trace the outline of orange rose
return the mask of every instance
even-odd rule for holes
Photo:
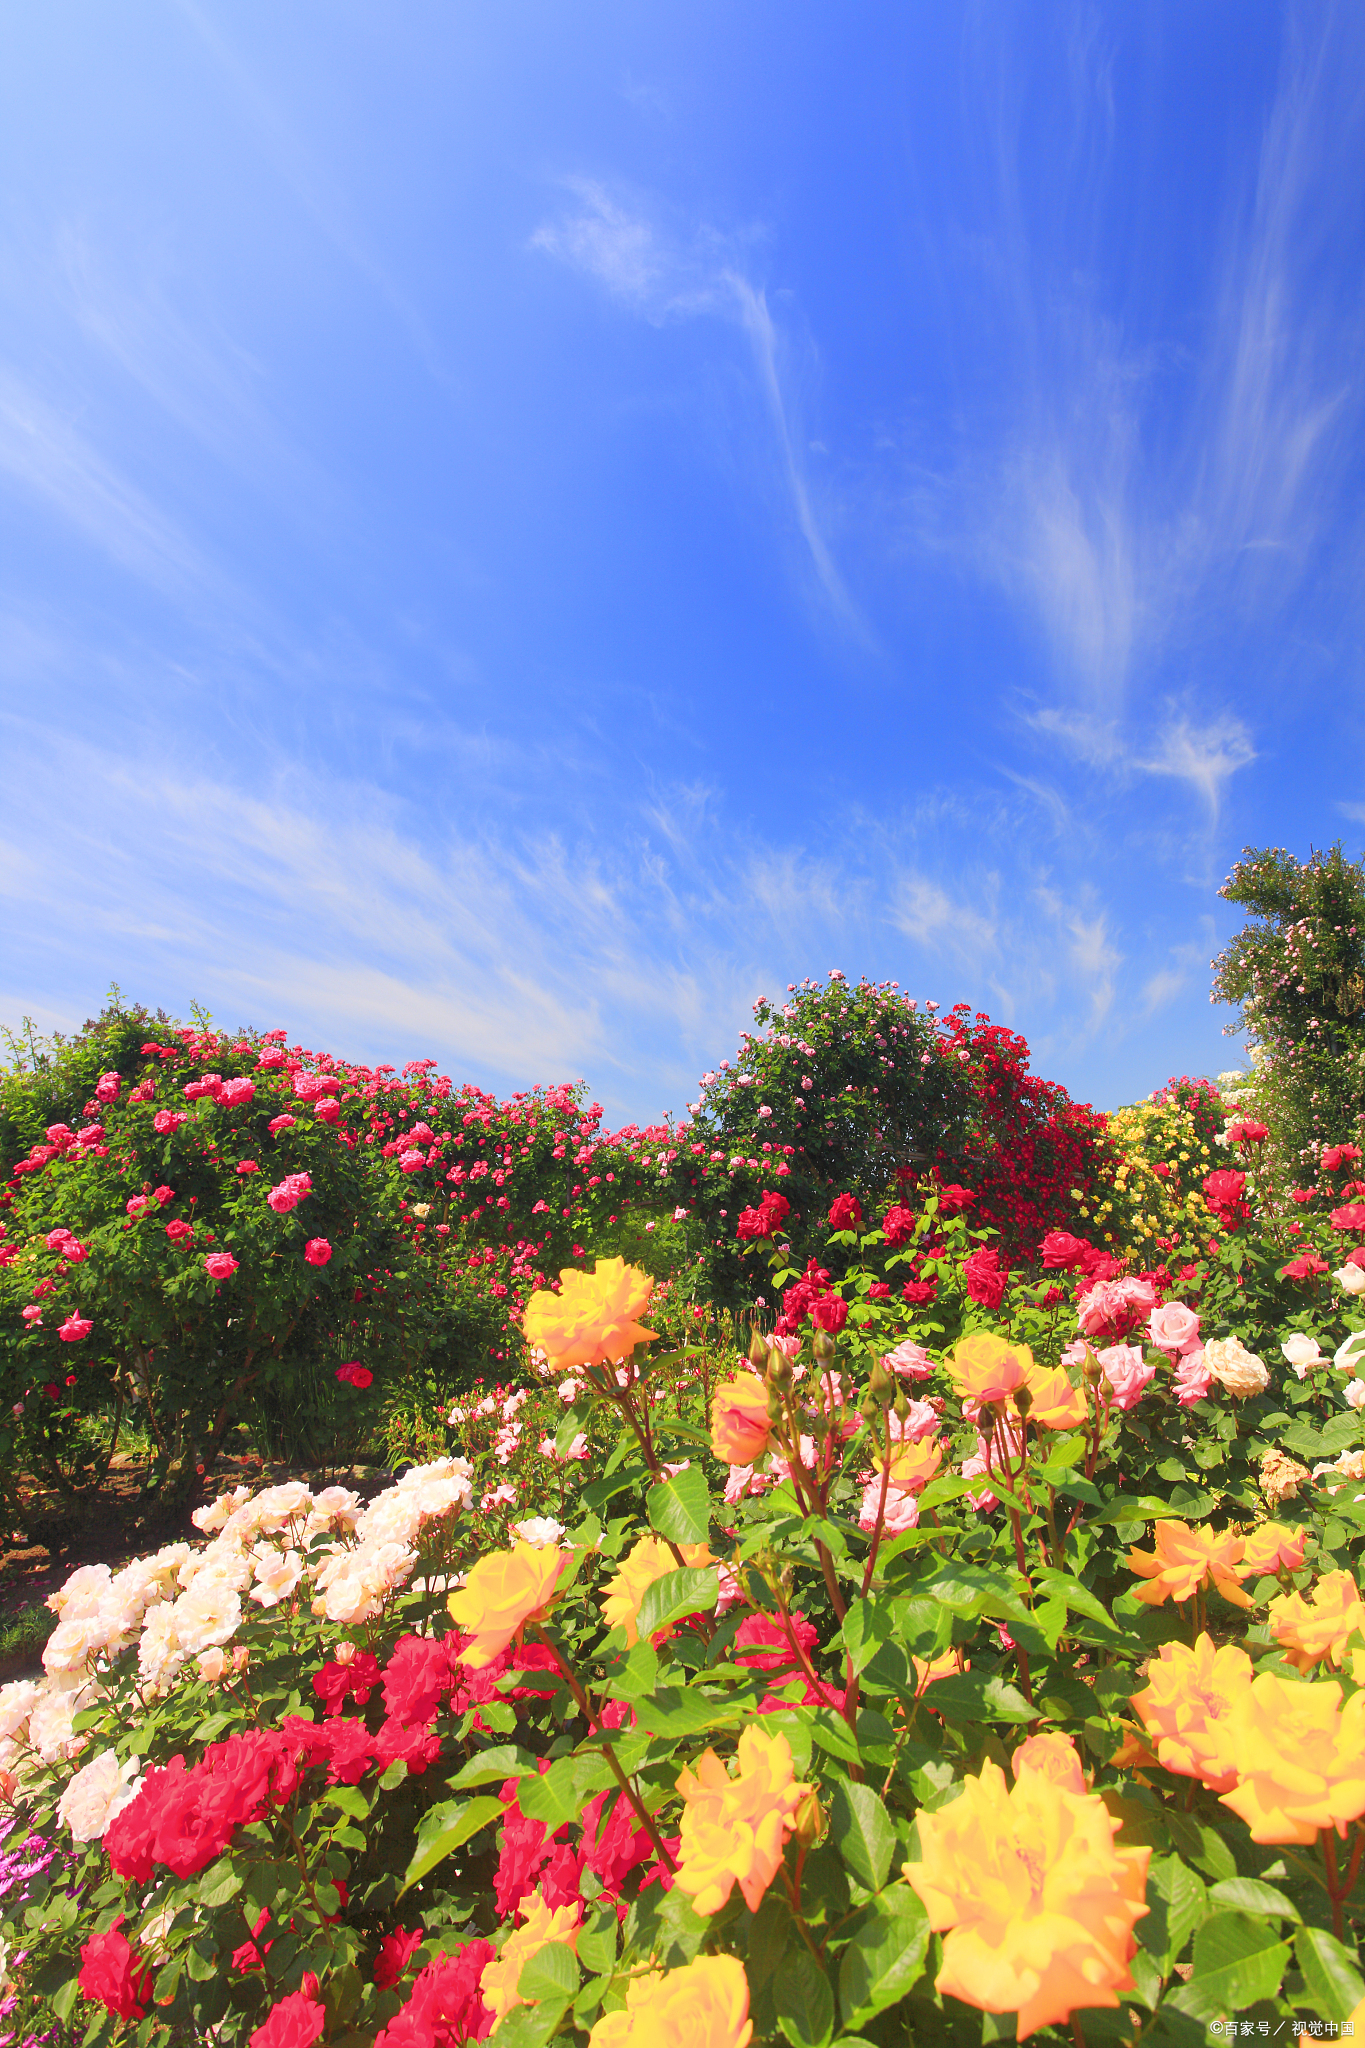
[[[1118,2004],[1117,1994],[1134,1988],[1129,1962],[1137,1947],[1131,1928],[1148,1910],[1143,1900],[1150,1849],[1114,1847],[1113,1836],[1120,1825],[1097,1794],[1078,1795],[1028,1768],[1011,1790],[997,1764],[987,1759],[978,1776],[966,1778],[961,1796],[936,1812],[917,1815],[922,1861],[903,1865],[903,1874],[925,1905],[931,1929],[946,1935],[936,1988],[988,2013],[1017,2012],[1016,2038],[1021,2041],[1040,2026],[1065,2021],[1076,2008]]]
[[[1197,1589],[1212,1582],[1228,1601],[1246,1608],[1253,1604],[1237,1583],[1244,1546],[1242,1540],[1231,1533],[1193,1529],[1179,1520],[1163,1520],[1156,1523],[1153,1553],[1133,1548],[1127,1558],[1128,1567],[1149,1582],[1133,1589],[1136,1598],[1148,1605],[1159,1605],[1172,1596],[1179,1604],[1190,1599]]]
[[[1059,1367],[1049,1370],[1035,1369],[1029,1374],[1026,1382],[1031,1398],[1029,1421],[1037,1425],[1054,1430],[1080,1427],[1088,1421],[1089,1410],[1084,1389],[1073,1385],[1064,1369]]]
[[[711,1402],[712,1432],[711,1449],[718,1460],[731,1465],[751,1465],[767,1449],[772,1427],[768,1413],[768,1391],[764,1382],[754,1374],[742,1372],[716,1389]]]
[[[485,1668],[508,1644],[528,1620],[543,1618],[551,1601],[565,1557],[555,1546],[535,1546],[520,1540],[511,1550],[493,1553],[479,1560],[469,1571],[464,1586],[448,1596],[448,1610],[458,1629],[474,1638],[461,1652],[462,1661],[472,1669]]]
[[[985,1404],[1001,1401],[1028,1382],[1034,1368],[1032,1353],[1027,1347],[1010,1344],[992,1332],[979,1330],[960,1340],[946,1363],[962,1398]]]
[[[1170,1772],[1200,1778],[1210,1789],[1221,1794],[1237,1782],[1237,1770],[1230,1741],[1231,1711],[1252,1683],[1254,1666],[1244,1651],[1232,1644],[1216,1649],[1207,1633],[1201,1633],[1193,1649],[1177,1643],[1166,1643],[1148,1667],[1148,1685],[1132,1697],[1132,1705],[1155,1743],[1157,1760]]]
[[[912,1656],[912,1662],[917,1680],[915,1698],[922,1697],[927,1687],[940,1679],[956,1676],[970,1669],[970,1660],[964,1660],[959,1651],[950,1648],[931,1661]]]
[[[627,1645],[633,1646],[637,1641],[636,1616],[646,1588],[653,1582],[678,1568],[676,1560],[665,1542],[655,1536],[646,1536],[637,1541],[606,1585],[602,1613],[608,1626],[625,1628]],[[686,1566],[701,1567],[716,1561],[705,1544],[679,1546]]]
[[[525,1915],[524,1924],[509,1935],[498,1955],[484,1967],[479,1981],[483,2004],[493,2012],[497,2022],[523,2001],[516,1987],[523,1967],[542,1948],[551,1943],[564,1943],[572,1949],[576,1947],[581,1908],[577,1901],[553,1910],[548,1905],[539,1889],[518,1909]]]
[[[1267,1610],[1269,1624],[1289,1663],[1304,1673],[1322,1659],[1341,1667],[1348,1639],[1355,1630],[1365,1636],[1365,1605],[1351,1573],[1340,1569],[1322,1577],[1312,1589],[1307,1601],[1296,1591],[1272,1599]]]
[[[743,1964],[731,1955],[702,1956],[686,1966],[663,1973],[651,1972],[626,1984],[626,2009],[603,2015],[593,2027],[588,2048],[747,2048],[753,2030],[749,2015],[749,1992]]]
[[[1013,1753],[1011,1765],[1016,1781],[1031,1773],[1042,1777],[1082,1798],[1087,1790],[1079,1756],[1071,1738],[1063,1733],[1052,1731],[1028,1737]]]
[[[529,1297],[523,1316],[523,1331],[530,1346],[543,1352],[552,1367],[560,1370],[618,1360],[655,1335],[634,1320],[647,1306],[653,1287],[652,1277],[618,1259],[597,1260],[593,1274],[574,1268],[560,1270],[561,1291],[538,1290]]]
[[[1252,1839],[1260,1843],[1312,1843],[1319,1830],[1334,1824],[1343,1833],[1347,1824],[1365,1813],[1365,1692],[1356,1692],[1343,1706],[1340,1688],[1333,1682],[1316,1684],[1288,1681],[1266,1672],[1251,1682],[1230,1716],[1229,1748],[1237,1758],[1239,1783],[1220,1798],[1249,1825]]]
[[[1258,1526],[1244,1539],[1243,1570],[1249,1576],[1259,1577],[1284,1571],[1291,1572],[1299,1570],[1303,1564],[1306,1532],[1302,1529],[1292,1530],[1272,1521]]]
[[[711,1749],[700,1757],[695,1774],[685,1767],[676,1784],[686,1803],[681,1822],[681,1854],[675,1881],[679,1889],[692,1894],[697,1913],[708,1916],[720,1910],[738,1880],[750,1912],[756,1911],[779,1866],[797,1812],[811,1787],[794,1781],[792,1753],[786,1736],[770,1736],[751,1726],[740,1735],[734,1778]]]

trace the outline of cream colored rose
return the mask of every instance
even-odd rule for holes
[[[291,1549],[283,1552],[267,1551],[258,1553],[255,1562],[255,1583],[249,1595],[250,1599],[266,1609],[271,1608],[293,1593],[303,1574],[303,1561],[298,1551]]]
[[[1273,1448],[1264,1455],[1261,1462],[1260,1488],[1265,1499],[1272,1508],[1297,1495],[1299,1488],[1311,1479],[1309,1471],[1279,1448]]]
[[[20,1735],[26,1730],[30,1715],[40,1696],[40,1688],[29,1680],[17,1680],[0,1687],[0,1740],[8,1740]]]
[[[138,1759],[132,1756],[121,1763],[111,1748],[102,1752],[73,1776],[63,1793],[57,1808],[57,1819],[70,1830],[75,1841],[86,1842],[101,1838],[111,1822],[136,1794],[138,1787]]]
[[[111,1583],[111,1571],[107,1564],[80,1566],[73,1572],[59,1589],[48,1597],[46,1603],[52,1611],[63,1617],[70,1611],[73,1615],[93,1611]]]
[[[84,1745],[86,1738],[73,1735],[74,1714],[87,1702],[84,1688],[46,1691],[35,1706],[29,1721],[28,1740],[44,1764],[51,1764],[73,1758]]]
[[[250,1506],[256,1528],[267,1530],[279,1529],[292,1520],[305,1521],[313,1506],[313,1497],[309,1488],[300,1481],[290,1481],[267,1489],[255,1497]]]
[[[1282,1354],[1301,1380],[1307,1371],[1320,1364],[1325,1364],[1318,1342],[1304,1333],[1297,1332],[1290,1335],[1281,1345]]]
[[[174,1629],[180,1647],[186,1656],[196,1656],[209,1647],[226,1643],[241,1625],[242,1611],[238,1592],[228,1580],[215,1572],[204,1572],[197,1577],[188,1591],[174,1604]]]
[[[246,1503],[250,1496],[249,1488],[239,1485],[230,1493],[222,1495],[213,1503],[195,1510],[191,1517],[193,1524],[205,1534],[210,1535],[222,1529],[232,1514]]]
[[[1269,1383],[1269,1372],[1263,1361],[1245,1348],[1237,1338],[1210,1339],[1203,1348],[1204,1365],[1211,1375],[1228,1392],[1238,1398],[1244,1398],[1263,1392]]]

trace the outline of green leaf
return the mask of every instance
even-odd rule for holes
[[[449,1855],[505,1810],[501,1798],[485,1796],[466,1802],[451,1820],[436,1832],[422,1837],[404,1875],[404,1881],[397,1896],[401,1897]]]
[[[601,1751],[585,1751],[558,1759],[544,1775],[527,1775],[518,1785],[517,1803],[525,1818],[542,1821],[551,1834],[570,1822],[580,1820],[583,1807],[593,1793],[615,1782],[615,1775]]]
[[[1352,2011],[1365,1995],[1365,1982],[1358,1971],[1356,1951],[1345,1946],[1324,1929],[1306,1926],[1295,1936],[1295,1951],[1307,1993],[1323,2018],[1339,2020]]]
[[[1153,1857],[1148,1869],[1147,1900],[1150,1910],[1135,1931],[1143,1947],[1158,1961],[1163,1976],[1169,1975],[1174,1962],[1180,1960],[1191,1935],[1209,1913],[1205,1883],[1177,1856]]]
[[[243,1877],[234,1866],[232,1856],[225,1855],[217,1860],[202,1876],[196,1895],[199,1904],[207,1908],[214,1908],[226,1903],[242,1889]]]
[[[1088,1527],[1116,1523],[1143,1522],[1150,1520],[1180,1518],[1184,1511],[1159,1496],[1142,1495],[1129,1497],[1117,1496],[1099,1513],[1086,1518]]]
[[[1194,1973],[1189,1983],[1168,1995],[1165,2004],[1196,2019],[1212,2020],[1275,1996],[1292,1954],[1288,1944],[1277,1939],[1274,1930],[1238,1911],[1212,1915],[1198,1930],[1194,1944]]]
[[[853,1924],[852,1937],[844,1952],[839,1975],[839,1995],[844,2027],[853,2029],[900,2000],[923,1974],[929,1941],[929,1929],[924,1906],[909,1886],[892,1885],[866,1906]]]
[[[638,1642],[625,1654],[611,1654],[601,1659],[607,1686],[613,1699],[635,1700],[653,1695],[658,1683],[658,1655],[646,1639]]]
[[[834,2026],[834,1997],[827,1978],[808,1949],[802,1946],[791,1952],[775,1982],[774,2003],[782,2032],[795,2048],[822,2048],[832,2037]]]
[[[615,1909],[609,1908],[604,1912],[599,1912],[592,1921],[579,1932],[576,1951],[580,1966],[591,1975],[610,1973],[615,1965],[618,1927]]]
[[[498,2024],[499,2048],[542,2048],[558,2030],[569,2003],[552,1997],[535,2003],[524,2003],[511,2010]]]
[[[843,1642],[848,1652],[855,1674],[861,1674],[879,1649],[891,1639],[892,1621],[884,1605],[867,1599],[860,1599],[849,1606],[843,1625]]]
[[[830,1837],[844,1863],[858,1883],[874,1893],[880,1891],[887,1879],[896,1843],[895,1829],[880,1798],[869,1785],[850,1782],[837,1785],[832,1801]]]
[[[696,1688],[660,1687],[651,1698],[636,1700],[635,1710],[640,1727],[655,1735],[674,1738],[690,1736],[713,1728],[739,1724],[748,1710],[743,1701],[714,1699]]]
[[[591,1415],[592,1405],[591,1400],[579,1400],[572,1405],[563,1418],[556,1432],[554,1446],[555,1456],[562,1459],[571,1446],[576,1435],[586,1427]]]
[[[1209,1891],[1209,1903],[1216,1908],[1238,1909],[1247,1913],[1272,1915],[1301,1922],[1301,1913],[1287,1895],[1268,1883],[1239,1876],[1218,1882]]]
[[[997,1674],[989,1677],[972,1674],[960,1674],[935,1681],[932,1690],[932,1705],[949,1722],[976,1722],[994,1720],[1023,1724],[1037,1719],[1037,1707],[1029,1703],[1018,1689]]]
[[[636,1618],[636,1634],[642,1639],[647,1639],[666,1626],[690,1614],[715,1611],[719,1596],[718,1570],[714,1567],[676,1569],[651,1582],[645,1589]]]
[[[856,1739],[845,1720],[830,1709],[803,1709],[799,1711],[809,1727],[813,1740],[830,1754],[846,1762],[859,1763],[860,1755]]]
[[[544,1945],[529,1958],[518,1979],[518,1990],[522,1998],[529,2002],[538,2002],[544,1999],[558,2000],[566,2003],[578,1992],[580,1973],[572,1950],[566,1942],[552,1942]]]
[[[665,1539],[681,1546],[703,1543],[710,1531],[711,1503],[704,1473],[700,1466],[693,1464],[664,1482],[652,1487],[646,1497],[646,1510],[651,1526]]]
[[[536,1770],[535,1760],[518,1746],[505,1744],[478,1751],[449,1781],[451,1788],[457,1790],[469,1789],[490,1782],[502,1782],[510,1778],[518,1778]]]

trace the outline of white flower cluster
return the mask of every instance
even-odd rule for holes
[[[103,1564],[79,1567],[47,1602],[59,1620],[43,1651],[44,1679],[0,1686],[0,1771],[73,1760],[86,1741],[72,1730],[75,1716],[98,1699],[118,1656],[136,1647],[138,1685],[145,1699],[165,1692],[192,1658],[201,1677],[214,1683],[246,1653],[228,1649],[242,1622],[244,1598],[267,1611],[297,1593],[303,1580],[312,1580],[314,1613],[343,1624],[369,1619],[412,1576],[423,1531],[469,1503],[471,1470],[465,1460],[446,1458],[410,1471],[366,1506],[351,1490],[333,1486],[315,1494],[299,1480],[269,1487],[253,1496],[242,1486],[194,1514],[195,1525],[211,1540],[201,1547],[178,1541],[115,1572]],[[68,1786],[72,1830],[122,1796],[103,1758],[97,1756]]]

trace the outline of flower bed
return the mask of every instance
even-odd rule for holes
[[[61,1591],[42,1684],[0,1688],[0,1760],[17,1876],[3,1899],[11,2031],[99,2043],[117,2034],[267,2048],[442,2048],[468,2040],[621,2044],[1053,2041],[1193,2043],[1243,2028],[1365,2026],[1358,1929],[1365,1830],[1365,1611],[1358,1584],[1365,1478],[1357,1373],[1365,1344],[1346,1226],[1312,1210],[1292,1245],[1257,1237],[1244,1191],[1224,1188],[1217,1249],[1134,1274],[1087,1240],[1052,1232],[1040,1276],[1012,1272],[941,1192],[867,1222],[852,1197],[834,1203],[828,1233],[845,1275],[787,1265],[777,1196],[738,1220],[771,1267],[777,1326],[707,1386],[686,1354],[655,1355],[649,1277],[616,1259],[531,1296],[524,1325],[543,1378],[455,1421],[459,1449],[413,1469],[366,1506],[343,1489],[245,1488],[197,1513],[201,1535],[113,1573],[85,1567]],[[515,1499],[498,1498],[501,1434],[515,1424],[537,1444]]]

